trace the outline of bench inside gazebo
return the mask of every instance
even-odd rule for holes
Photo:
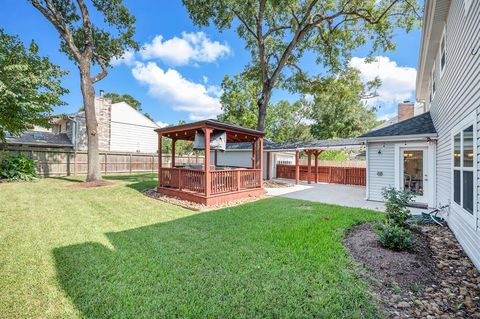
[[[262,179],[263,147],[263,139],[264,135],[262,132],[233,125],[214,120],[206,120],[187,124],[156,129],[158,136],[159,150],[162,150],[162,141],[163,137],[172,139],[171,158],[171,167],[164,167],[162,161],[162,155],[159,151],[158,180],[157,192],[166,195],[206,205],[215,205],[243,198],[257,196],[264,194]],[[217,153],[225,150],[226,143],[235,143],[238,142],[252,142],[252,163],[250,167],[217,166]],[[192,141],[196,150],[205,150],[204,164],[194,165],[175,165],[175,143],[180,140]]]

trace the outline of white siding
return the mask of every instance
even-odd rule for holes
[[[446,66],[442,78],[437,70],[437,90],[430,109],[433,120],[438,133],[437,156],[437,205],[444,205],[452,202],[451,187],[451,129],[464,119],[468,115],[473,113],[478,115],[480,104],[480,52],[472,56],[472,51],[480,46],[480,39],[478,35],[480,31],[480,1],[473,1],[468,14],[465,15],[463,1],[452,1],[446,24]],[[480,268],[480,235],[476,226],[464,218],[465,212],[458,211],[452,206],[448,220],[450,226],[465,249],[478,268]],[[476,204],[478,209],[478,199]]]
[[[133,152],[152,153],[156,152],[158,148],[158,137],[154,129],[158,128],[156,124],[134,109],[126,103],[122,102],[118,103],[112,104],[111,113],[111,121],[110,150],[114,151]]]
[[[111,122],[110,150],[113,151],[132,152],[153,153],[157,152],[158,146],[158,137],[156,132],[153,130],[158,127],[149,127],[141,126],[125,123]]]
[[[368,168],[367,185],[368,183],[367,196],[368,200],[383,201],[382,192],[384,188],[395,186],[395,162],[394,158],[395,152],[395,144],[387,142],[388,143],[379,142],[375,143],[367,143],[368,160],[367,164]]]

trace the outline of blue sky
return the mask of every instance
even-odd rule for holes
[[[125,2],[137,19],[137,32],[135,37],[138,42],[151,48],[142,54],[137,54],[129,60],[118,61],[115,67],[110,70],[107,77],[95,85],[96,91],[103,90],[107,92],[128,93],[140,101],[145,112],[149,113],[155,120],[164,123],[175,123],[181,120],[193,120],[205,117],[210,117],[218,113],[218,99],[220,83],[226,74],[233,75],[241,71],[250,58],[242,40],[238,38],[234,30],[225,31],[220,34],[214,27],[202,28],[194,26],[180,0],[162,1],[145,0],[141,1],[126,0]],[[367,54],[368,48],[361,48],[355,52],[352,64],[360,69],[365,81],[378,74],[385,85],[379,90],[380,96],[376,102],[381,107],[377,114],[380,118],[392,116],[396,111],[396,103],[402,100],[413,99],[415,76],[421,34],[420,30],[415,30],[407,34],[399,29],[394,40],[399,45],[395,52],[379,53],[378,64],[364,64],[362,58]],[[41,54],[49,56],[52,61],[71,73],[63,78],[63,85],[71,91],[63,98],[68,105],[56,108],[55,113],[68,113],[76,111],[82,104],[77,67],[59,51],[59,38],[52,25],[45,20],[27,1],[11,0],[2,0],[2,9],[0,13],[0,25],[8,34],[16,34],[27,44],[33,39],[39,44]],[[276,90],[271,101],[283,99],[293,100],[297,97]],[[304,61],[303,64],[310,70],[316,68],[313,61]]]

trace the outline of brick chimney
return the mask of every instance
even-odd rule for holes
[[[95,107],[98,125],[99,149],[102,151],[110,151],[111,119],[111,109],[112,101],[104,96],[101,90],[100,96],[95,96]]]
[[[414,103],[413,103],[409,101],[404,101],[403,103],[399,103],[398,106],[398,122],[400,122],[408,119],[414,116]]]

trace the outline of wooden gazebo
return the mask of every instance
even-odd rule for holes
[[[197,122],[175,126],[171,126],[155,130],[158,134],[159,151],[162,149],[162,137],[172,139],[171,162],[170,167],[163,167],[161,150],[159,153],[158,176],[158,184],[157,191],[162,194],[207,205],[214,205],[242,198],[261,195],[265,193],[262,182],[263,148],[263,139],[264,135],[262,132],[233,125],[214,120],[206,120]],[[243,142],[252,142],[252,162],[251,167],[227,167],[217,165],[217,154],[219,150],[211,148],[211,136],[220,134],[226,137],[226,143]],[[193,141],[202,137],[203,148],[205,152],[204,163],[199,165],[175,165],[175,143],[180,140]]]

